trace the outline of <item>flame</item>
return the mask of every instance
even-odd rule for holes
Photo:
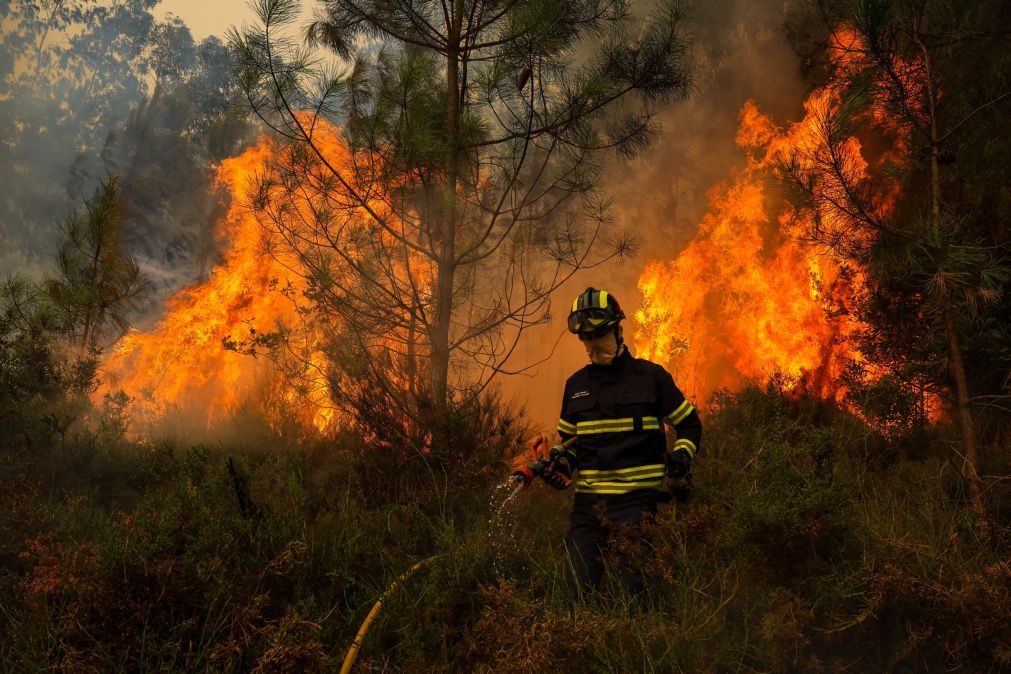
[[[399,252],[403,248],[391,233],[395,227],[407,231],[410,226],[393,212],[383,189],[398,188],[404,181],[384,186],[369,178],[379,172],[378,158],[369,154],[353,157],[338,128],[305,114],[302,121],[312,129],[312,142],[326,161],[305,160],[304,146],[277,145],[264,136],[239,156],[223,161],[217,170],[215,185],[231,194],[230,208],[216,226],[216,235],[224,246],[223,258],[205,281],[183,290],[170,299],[165,316],[150,333],[134,331],[123,338],[103,367],[106,381],[99,394],[122,390],[133,399],[134,418],[153,420],[175,410],[202,420],[209,428],[249,402],[257,405],[271,423],[279,423],[292,416],[305,428],[328,429],[335,421],[351,422],[338,412],[329,387],[330,361],[324,350],[330,339],[350,327],[337,314],[313,311],[311,279],[342,273],[340,266],[326,266],[329,251],[340,249],[348,259],[362,256],[361,232],[369,231],[366,244],[379,242]],[[384,258],[393,279],[411,278],[412,288],[424,296],[429,290],[432,262],[412,253]],[[249,357],[247,346],[257,347],[256,337],[284,325],[283,363]],[[365,176],[357,192],[365,195],[369,212],[382,219],[387,228],[377,227],[358,197],[334,185],[331,174],[334,167],[345,176]],[[409,338],[391,327],[366,340],[378,352],[394,351]],[[319,215],[341,212],[340,227]],[[294,171],[304,179],[293,189],[289,179]],[[240,345],[241,353],[224,348],[226,342]]]
[[[781,384],[838,402],[863,418],[864,414],[846,401],[841,375],[850,364],[860,364],[865,383],[875,382],[886,374],[860,354],[855,338],[865,328],[853,314],[864,290],[865,273],[854,261],[875,242],[875,227],[853,225],[860,220],[885,222],[894,210],[902,187],[885,167],[901,165],[909,150],[909,130],[888,110],[887,87],[876,81],[864,117],[853,120],[861,126],[863,141],[854,134],[835,142],[848,114],[842,94],[849,77],[866,69],[866,53],[856,33],[843,26],[835,32],[829,49],[835,71],[826,85],[810,94],[804,105],[804,118],[783,127],[761,113],[754,101],[743,104],[736,142],[746,153],[746,166],[709,191],[710,209],[701,222],[696,238],[673,260],[650,260],[637,282],[643,298],[635,317],[638,329],[633,340],[641,354],[672,369],[692,397],[703,400],[720,387],[735,390],[750,382],[765,383],[775,375]],[[903,105],[915,115],[923,111],[922,63],[899,60],[893,72],[909,94]],[[810,205],[796,209],[776,188],[776,175],[786,170],[809,195]],[[924,415],[936,422],[943,408],[939,396],[920,391]],[[849,190],[857,189],[864,213],[853,214]]]
[[[121,389],[133,398],[135,416],[151,419],[172,411],[194,415],[210,426],[251,400],[259,399],[261,406],[298,406],[317,428],[325,428],[334,414],[324,380],[318,375],[305,403],[291,387],[285,387],[277,371],[269,363],[223,348],[223,339],[256,334],[254,325],[267,326],[296,317],[295,304],[276,290],[281,280],[292,277],[277,258],[265,252],[261,225],[247,207],[254,197],[256,176],[266,171],[277,150],[274,143],[263,137],[237,157],[224,160],[216,171],[215,185],[231,194],[231,206],[216,226],[216,236],[223,245],[222,260],[204,281],[182,290],[170,299],[163,319],[149,332],[132,331],[121,340],[103,366],[105,380],[99,394]],[[315,352],[306,364],[307,371],[322,372],[322,356]]]
[[[813,213],[792,208],[773,179],[776,168],[792,163],[796,171],[816,170],[825,153],[824,124],[840,103],[836,90],[829,86],[812,94],[806,102],[804,119],[786,127],[778,126],[749,100],[742,108],[737,143],[747,154],[746,165],[709,191],[710,210],[702,220],[696,238],[673,260],[652,260],[645,266],[638,283],[643,299],[636,316],[635,344],[642,355],[673,369],[693,396],[704,399],[718,388],[738,389],[749,381],[765,382],[774,374],[823,398],[840,398],[839,376],[849,362],[862,360],[852,341],[860,325],[849,312],[861,286],[862,274],[832,254],[832,249],[803,241],[815,218],[826,238],[835,238],[851,245],[867,244],[859,232],[850,231],[846,214],[832,206],[833,198],[823,199]],[[842,172],[857,184],[869,177],[869,165],[855,136],[842,143]],[[832,197],[832,191],[844,189],[842,181],[822,176],[822,196]],[[889,198],[874,206],[882,214],[891,209]]]
[[[709,191],[710,209],[700,224],[695,240],[673,260],[648,261],[638,281],[643,303],[634,315],[636,352],[677,372],[680,384],[697,400],[720,388],[738,389],[747,381],[766,381],[775,374],[823,398],[841,399],[839,376],[849,363],[863,360],[853,343],[860,326],[850,311],[860,292],[862,273],[824,248],[802,240],[815,223],[825,236],[851,246],[869,245],[863,233],[850,231],[846,213],[832,205],[833,190],[844,190],[844,181],[824,176],[819,188],[826,197],[814,212],[794,210],[776,187],[775,170],[793,161],[800,172],[815,170],[824,159],[825,120],[840,107],[841,80],[814,92],[806,102],[803,120],[781,127],[748,101],[741,110],[737,143],[746,154],[746,165]],[[205,280],[173,296],[163,319],[151,332],[130,332],[103,366],[106,381],[100,393],[123,389],[150,418],[175,409],[193,412],[210,427],[250,400],[295,410],[319,430],[333,422],[335,413],[326,381],[326,359],[308,334],[303,363],[312,385],[308,390],[287,384],[268,362],[223,349],[222,340],[245,337],[258,326],[299,321],[296,303],[306,288],[293,264],[267,252],[263,223],[247,207],[256,200],[256,177],[268,171],[280,149],[264,137],[239,156],[220,163],[215,184],[231,193],[229,212],[217,223],[216,234],[224,246],[222,259]],[[895,152],[877,150],[869,161],[858,137],[843,142],[841,170],[849,182],[867,181],[873,170],[900,155],[902,133],[894,131]],[[314,134],[333,165],[348,165],[351,161],[336,129],[322,123]],[[390,260],[399,276],[416,276],[423,293],[432,274],[421,259]],[[855,38],[844,30],[838,34],[837,62],[841,68],[859,68],[851,59]],[[880,216],[889,213],[898,194],[897,183],[882,191],[873,206]],[[890,122],[882,110],[874,107],[871,117],[885,128]],[[298,236],[305,241],[319,241],[319,233],[310,226]],[[292,204],[303,223],[312,204]],[[393,218],[378,198],[374,208]]]

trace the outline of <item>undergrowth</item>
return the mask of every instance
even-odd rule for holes
[[[352,433],[324,442],[287,447],[285,438],[209,446],[80,437],[43,451],[5,448],[0,473],[0,669],[7,671],[337,671],[365,614],[393,581],[418,560],[435,557],[391,594],[363,643],[356,671],[604,672],[985,671],[1011,670],[1011,570],[1006,525],[996,511],[997,536],[980,541],[950,462],[948,430],[940,426],[915,438],[883,438],[855,418],[814,400],[790,398],[771,389],[719,395],[707,412],[705,445],[696,469],[696,493],[687,505],[665,505],[649,528],[650,551],[617,539],[612,547],[643,568],[650,596],[638,603],[608,584],[598,596],[578,597],[570,586],[561,543],[571,497],[538,485],[524,492],[507,522],[516,545],[497,545],[488,503],[493,487],[504,479],[520,420],[486,409],[472,422],[506,429],[495,442],[412,458],[411,449],[384,444],[383,454]]]

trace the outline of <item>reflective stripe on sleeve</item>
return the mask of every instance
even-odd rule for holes
[[[575,435],[577,431],[576,425],[566,421],[563,419],[559,419],[556,431],[570,435]]]
[[[685,419],[695,408],[686,399],[678,408],[664,418],[664,422],[670,425],[676,425]]]
[[[697,449],[694,443],[690,440],[686,438],[682,438],[677,440],[674,444],[673,449],[676,450],[681,449],[685,449],[694,458]]]

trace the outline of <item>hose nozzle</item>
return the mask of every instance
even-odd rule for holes
[[[547,466],[549,462],[539,459],[516,467],[511,477],[512,480],[521,484],[523,488],[529,487],[535,477],[541,474]]]
[[[533,482],[535,477],[542,476],[553,468],[554,463],[562,457],[564,447],[571,446],[575,438],[570,439],[561,445],[557,445],[549,449],[547,439],[543,436],[539,436],[534,442],[530,448],[529,454],[520,454],[513,460],[513,471],[511,479],[526,488]]]

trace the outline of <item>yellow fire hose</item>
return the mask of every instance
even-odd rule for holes
[[[352,668],[369,627],[378,614],[382,605],[399,585],[411,577],[415,572],[435,559],[438,555],[416,562],[412,567],[393,582],[376,602],[360,627],[344,660],[339,674],[348,674]]]
[[[366,633],[379,612],[382,605],[399,585],[408,579],[418,570],[438,557],[438,554],[416,563],[393,582],[375,603],[358,631],[340,669],[340,674],[349,674],[364,640]],[[575,441],[577,437],[572,437],[561,445],[567,447]]]

